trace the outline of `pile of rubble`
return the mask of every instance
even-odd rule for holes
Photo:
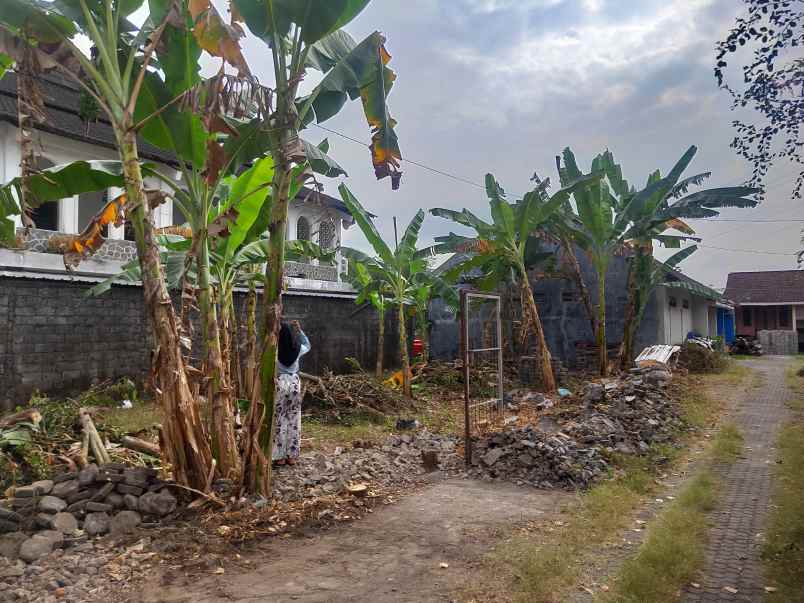
[[[131,532],[141,524],[154,524],[176,510],[177,499],[169,490],[170,484],[158,479],[156,471],[145,467],[127,467],[119,462],[99,465],[90,464],[80,471],[63,473],[50,480],[44,480],[13,489],[13,497],[0,501],[0,555],[9,559],[32,563],[58,549],[85,542],[89,538],[109,533],[122,534]]]
[[[317,454],[301,457],[295,465],[281,467],[275,471],[274,494],[279,501],[290,502],[346,492],[351,484],[369,483],[376,487],[388,486],[397,488],[412,485],[426,472],[437,469],[452,470],[462,465],[462,459],[456,452],[458,437],[431,433],[423,429],[409,434],[393,435],[381,445],[376,446],[369,442],[355,441],[351,449],[336,448],[334,455]],[[427,466],[427,458],[432,459],[432,466]]]
[[[670,441],[683,425],[677,407],[667,394],[666,387],[670,380],[670,373],[662,368],[644,369],[634,369],[627,377],[588,384],[581,398],[575,400],[574,406],[568,399],[556,408],[555,418],[548,412],[531,425],[494,434],[473,443],[472,465],[469,474],[474,477],[508,480],[524,485],[548,488],[582,488],[609,472],[611,453],[636,454],[647,451],[651,444]],[[535,401],[539,409],[551,407],[540,399]],[[529,402],[527,397],[518,402],[519,407]]]

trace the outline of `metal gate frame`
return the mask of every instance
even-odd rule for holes
[[[501,296],[497,294],[478,293],[464,289],[460,291],[460,325],[464,380],[465,452],[465,461],[467,466],[471,464],[472,449],[471,434],[471,408],[490,403],[486,401],[472,405],[470,391],[470,354],[481,352],[497,352],[498,399],[497,404],[502,405],[504,396],[503,387],[503,346],[501,312]],[[479,299],[494,300],[496,308],[496,321],[497,347],[469,349],[469,328],[470,324],[469,307],[470,301],[474,298]]]

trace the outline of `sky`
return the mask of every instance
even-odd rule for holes
[[[377,215],[377,226],[388,241],[393,241],[393,215],[403,228],[419,208],[468,208],[488,218],[488,203],[481,185],[487,172],[494,174],[513,200],[528,190],[533,172],[556,181],[555,156],[569,145],[587,170],[594,155],[608,148],[622,165],[626,178],[639,186],[657,168],[666,173],[691,144],[699,150],[687,173],[713,172],[706,186],[742,185],[751,169],[729,146],[734,135],[729,95],[717,87],[713,74],[714,44],[726,34],[744,3],[727,0],[374,0],[346,29],[358,40],[378,29],[385,35],[397,79],[389,98],[403,157],[462,179],[457,180],[404,161],[401,189],[392,192],[389,180],[376,181],[367,148],[312,126],[303,135],[313,143],[329,137],[331,155],[348,171],[347,186],[368,210]],[[704,246],[681,265],[684,272],[708,285],[723,287],[730,271],[795,268],[802,222],[764,222],[694,221]],[[780,164],[769,173],[767,198],[758,208],[723,210],[723,219],[804,219],[804,209],[790,198],[795,168]],[[358,101],[322,125],[367,143],[370,136]],[[244,53],[255,74],[264,82],[271,81],[269,52],[261,42],[249,36],[243,42]],[[460,227],[428,214],[422,231],[421,243]],[[345,232],[344,244],[366,248],[366,243],[356,226]],[[336,196],[339,180],[324,180],[325,191]]]

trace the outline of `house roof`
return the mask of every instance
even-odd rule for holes
[[[776,271],[739,272],[729,274],[726,289],[724,296],[738,304],[779,304],[804,303],[804,270],[784,270]]]
[[[115,137],[110,123],[103,117],[91,122],[84,121],[79,114],[80,92],[75,84],[58,75],[49,75],[38,79],[45,106],[46,122],[36,124],[36,129],[66,138],[115,150]],[[18,128],[17,111],[16,73],[8,72],[0,80],[0,121],[10,123]],[[345,215],[348,222],[352,223],[348,209],[341,200],[321,192],[317,193],[311,188],[303,187],[296,197],[297,200],[318,200],[325,205]],[[142,159],[177,166],[177,161],[173,154],[140,140],[138,144],[139,154]]]

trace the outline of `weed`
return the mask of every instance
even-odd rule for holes
[[[717,485],[714,477],[709,470],[701,470],[684,488],[680,494],[649,529],[648,534],[637,555],[623,565],[614,590],[601,599],[606,602],[629,603],[660,603],[674,599],[679,587],[691,578],[704,561],[707,526],[707,513],[713,508],[716,498]]]
[[[722,426],[713,439],[710,450],[711,458],[718,462],[732,462],[738,457],[742,449],[744,438],[739,428],[734,423],[727,423]]]
[[[773,510],[769,520],[763,555],[766,566],[766,575],[777,590],[768,597],[770,602],[804,601],[804,527],[804,451],[804,423],[799,416],[796,421],[787,425],[782,429],[778,443],[779,453],[773,496]]]

